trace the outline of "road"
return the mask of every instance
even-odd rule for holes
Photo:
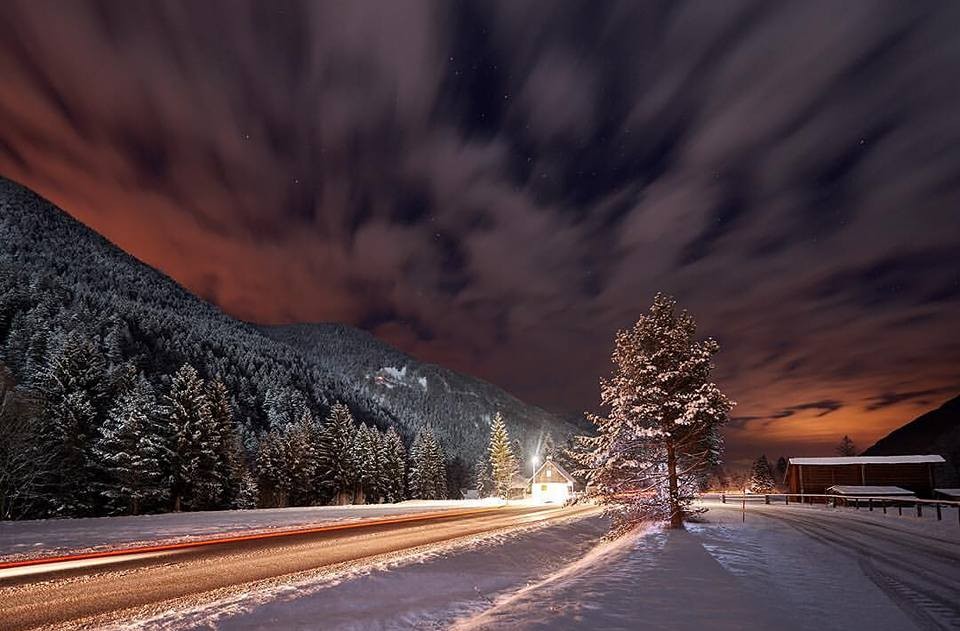
[[[27,574],[14,570],[0,573],[0,629],[11,631],[86,621],[90,624],[122,618],[124,613],[144,607],[264,580],[506,528],[525,525],[597,510],[593,507],[520,506],[484,510],[451,516],[439,514],[422,521],[372,525],[343,531],[321,532],[270,539],[235,542],[205,547],[91,560],[64,566],[56,564]]]
[[[837,511],[820,508],[761,504],[748,502],[745,507],[747,521],[758,516],[780,522],[855,559],[865,576],[882,590],[919,628],[925,630],[960,629],[960,533],[951,537],[949,533],[910,527],[910,523],[892,515],[882,518],[875,513],[871,515],[848,510]],[[739,515],[742,507],[738,504],[722,504],[713,501],[703,503],[713,511],[734,512]]]

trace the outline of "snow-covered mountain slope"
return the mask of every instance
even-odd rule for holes
[[[235,400],[241,423],[253,431],[267,428],[264,402],[268,392],[295,389],[305,394],[320,415],[338,400],[348,404],[359,420],[385,425],[396,424],[408,438],[423,424],[431,423],[449,456],[459,456],[470,465],[485,449],[490,417],[501,410],[513,434],[531,446],[548,430],[559,442],[577,428],[538,407],[527,405],[491,384],[436,366],[419,362],[362,331],[343,325],[330,324],[260,327],[236,320],[195,296],[162,273],[135,259],[24,187],[0,177],[0,361],[8,365],[22,384],[31,382],[49,341],[77,328],[97,343],[112,363],[132,362],[158,384],[187,361],[207,376],[223,378]]]

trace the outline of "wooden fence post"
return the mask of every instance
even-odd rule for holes
[[[725,492],[722,492],[721,495],[721,501],[724,505],[726,502],[726,497]]]
[[[768,505],[770,504],[770,496],[771,495],[767,494],[765,496],[765,504]]]
[[[922,517],[922,504],[918,503],[916,505],[917,518]]]
[[[941,507],[939,503],[935,504],[936,509],[937,519],[939,522],[942,518],[941,511]]]
[[[873,510],[873,500],[872,498],[868,498],[868,503],[869,511],[872,512]]]

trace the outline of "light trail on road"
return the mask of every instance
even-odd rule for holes
[[[16,576],[0,579],[0,629],[12,631],[98,619],[114,619],[141,607],[317,569],[337,564],[519,526],[595,512],[593,506],[568,508],[523,506],[437,514],[416,520],[375,520],[366,524],[353,524],[353,528],[325,529],[282,537],[246,539],[212,545],[149,553],[108,566],[75,567],[42,574]]]

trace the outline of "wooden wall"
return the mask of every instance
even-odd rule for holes
[[[853,485],[898,486],[912,491],[921,496],[930,496],[935,485],[932,465],[925,463],[907,463],[905,464],[863,464],[841,465],[790,465],[788,471],[788,484],[791,493],[805,493],[822,494],[832,485]],[[803,483],[801,491],[801,475]]]

